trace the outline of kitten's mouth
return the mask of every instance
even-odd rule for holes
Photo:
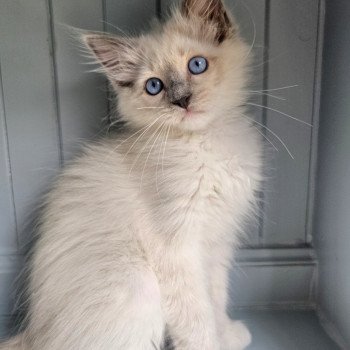
[[[197,116],[204,113],[204,111],[191,109],[192,108],[187,108],[184,112],[183,120],[185,118],[189,118]]]

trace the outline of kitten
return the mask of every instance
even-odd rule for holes
[[[254,209],[261,180],[262,144],[258,133],[244,117],[249,66],[249,48],[241,39],[236,25],[220,0],[185,0],[166,23],[139,37],[128,38],[96,33],[83,34],[83,39],[109,79],[118,96],[119,113],[126,126],[122,133],[85,148],[84,154],[65,170],[48,196],[41,219],[40,234],[32,261],[29,289],[30,301],[27,326],[23,333],[2,345],[0,349],[47,350],[146,350],[161,349],[167,332],[177,350],[243,350],[250,342],[250,333],[241,322],[230,320],[226,313],[227,299],[227,276],[233,249],[238,243],[244,221]]]

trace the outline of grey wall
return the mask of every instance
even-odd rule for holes
[[[332,1],[327,1],[324,60],[320,133],[319,171],[317,191],[315,226],[315,237],[317,237],[317,250],[319,258],[319,291],[318,295],[321,309],[329,320],[333,323],[347,341],[350,349],[350,207],[350,67],[350,2],[346,0]]]
[[[86,29],[99,30],[137,32],[156,14],[164,15],[174,0],[0,0],[0,64],[1,68],[0,91],[0,317],[5,318],[13,311],[14,282],[24,249],[32,234],[31,223],[37,204],[61,166],[75,154],[81,142],[104,134],[100,132],[101,120],[110,113],[104,77],[87,73],[90,68],[64,24]],[[320,0],[226,0],[227,4],[236,14],[244,36],[251,45],[255,56],[253,76],[254,82],[250,88],[254,93],[250,113],[260,125],[261,131],[279,151],[272,151],[269,187],[262,196],[264,211],[259,223],[250,225],[246,247],[238,257],[244,273],[233,273],[236,303],[243,306],[288,303],[308,305],[313,302],[313,287],[315,265],[312,247],[311,223],[314,171],[315,141],[317,137],[317,127],[311,128],[304,123],[318,124],[317,105],[318,63],[320,20]],[[282,139],[293,155],[293,160],[282,144]]]

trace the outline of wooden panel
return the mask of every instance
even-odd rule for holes
[[[16,1],[0,1],[0,8],[1,17],[0,26],[0,46],[4,103],[6,107],[6,115],[14,194],[19,233],[23,233],[26,228],[26,221],[32,212],[39,195],[45,188],[55,171],[59,165],[59,145],[52,73],[52,66],[47,5],[45,0],[20,0]],[[21,243],[25,243],[22,234]]]
[[[57,82],[58,109],[61,127],[63,155],[64,160],[70,159],[85,140],[93,138],[98,132],[101,126],[101,120],[109,114],[107,110],[106,81],[102,75],[88,72],[94,67],[85,63],[92,61],[85,57],[76,33],[68,29],[67,25],[86,30],[97,30],[102,31],[104,26],[103,20],[103,1],[89,0],[61,0],[52,2],[51,12],[53,23],[53,31],[55,46],[54,50]]]
[[[149,0],[145,1],[135,0],[124,1],[106,0],[106,25],[107,31],[116,33],[117,34],[125,33],[130,34],[136,34],[140,32],[140,30],[147,29],[151,20],[156,16],[156,0]]]
[[[263,237],[263,244],[268,245],[303,245],[306,241],[306,224],[311,145],[312,128],[287,116],[270,109],[275,109],[299,119],[306,123],[313,123],[313,115],[315,68],[317,48],[318,14],[319,0],[306,0],[286,1],[272,0],[270,11],[269,38],[269,66],[268,89],[272,89],[297,84],[299,87],[272,92],[284,97],[287,101],[279,101],[272,98],[268,98],[267,126],[283,140],[290,150],[295,159],[293,160],[282,146],[271,134],[267,133],[281,151],[274,156],[272,179],[269,183],[265,199],[266,204]]]
[[[4,103],[3,98],[3,94],[1,74],[1,64],[0,67],[0,224],[0,255],[3,254],[13,253],[17,251],[17,239],[16,222],[12,192],[12,181],[7,141],[7,129]]]

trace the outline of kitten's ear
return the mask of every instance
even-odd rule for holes
[[[231,20],[222,1],[223,0],[183,0],[181,10],[182,14],[188,17],[194,16],[201,18],[204,22],[211,23],[215,25],[217,29],[216,33],[215,40],[220,43],[226,39],[233,36],[237,30],[237,28]]]
[[[85,44],[90,50],[98,62],[102,66],[103,70],[112,83],[122,87],[132,87],[135,81],[138,69],[140,58],[140,54],[138,51],[138,44],[137,39],[127,38],[123,38],[115,36],[97,33],[86,33],[82,35],[82,39]]]

